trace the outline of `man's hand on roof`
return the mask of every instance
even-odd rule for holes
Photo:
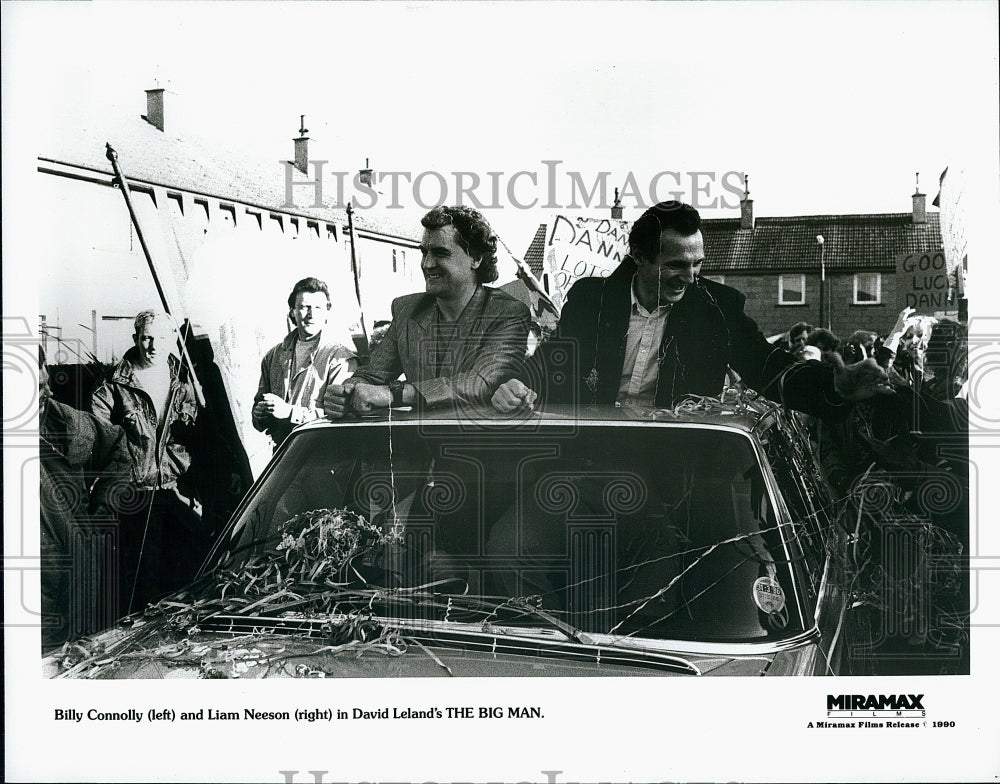
[[[353,393],[350,401],[351,409],[358,413],[368,413],[376,409],[388,409],[392,403],[392,395],[389,386],[367,384],[359,381],[353,388]]]
[[[524,408],[533,409],[538,394],[517,379],[511,379],[500,386],[494,394],[491,401],[494,408],[501,413],[509,413]]]
[[[893,390],[886,372],[873,358],[866,359],[848,366],[844,364],[843,359],[835,352],[828,352],[828,359],[834,364],[834,387],[838,394],[846,400],[859,401],[867,399],[879,394],[892,394]]]
[[[355,388],[360,382],[352,378],[346,380],[344,384],[330,384],[325,391],[323,401],[323,411],[328,419],[341,419],[350,409],[352,396]]]

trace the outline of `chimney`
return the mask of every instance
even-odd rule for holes
[[[926,196],[919,191],[919,171],[916,175],[916,190],[912,197],[912,222],[915,224],[926,224]]]
[[[366,157],[366,163],[364,168],[359,171],[359,181],[364,184],[370,187],[373,185],[373,171],[369,166],[369,159]]]
[[[300,115],[300,122],[299,137],[294,139],[294,167],[304,174],[308,174],[308,145],[309,137],[306,135],[308,132],[304,125],[304,115]]]
[[[161,131],[164,131],[164,94],[165,90],[161,88],[146,90],[147,100],[147,114],[140,117]]]
[[[614,195],[614,203],[611,209],[611,218],[615,220],[621,220],[623,216],[623,209],[620,201],[618,188],[615,188]]]
[[[743,174],[745,191],[740,202],[741,213],[740,224],[740,229],[753,229],[754,225],[753,212],[753,201],[749,197],[749,189],[748,185],[749,177],[746,173]]]

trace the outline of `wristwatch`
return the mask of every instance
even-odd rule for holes
[[[389,383],[388,386],[391,396],[391,407],[400,407],[404,405],[403,396],[405,382],[397,380]]]

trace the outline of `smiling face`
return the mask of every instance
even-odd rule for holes
[[[303,340],[311,339],[320,333],[328,321],[331,304],[324,292],[305,292],[301,291],[296,294],[295,302],[291,310],[291,316],[298,330],[298,337]]]
[[[682,298],[688,286],[694,283],[695,276],[699,273],[705,255],[702,235],[700,231],[688,236],[682,235],[672,228],[661,231],[659,251],[654,260],[646,259],[641,254],[636,254],[638,285],[638,293],[656,306],[676,303]]]
[[[421,268],[425,279],[426,291],[440,300],[458,302],[470,298],[477,285],[476,269],[480,266],[480,261],[469,256],[457,243],[455,226],[447,225],[437,229],[425,229],[420,247],[421,253]]]

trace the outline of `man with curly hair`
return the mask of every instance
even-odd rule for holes
[[[434,407],[459,404],[486,405],[500,384],[513,376],[525,353],[530,314],[526,306],[506,293],[483,285],[497,280],[496,237],[483,215],[470,207],[438,207],[433,209],[422,218],[421,267],[425,281],[425,292],[398,297],[392,304],[392,324],[372,354],[370,362],[343,385],[330,385],[322,406],[328,417],[338,418],[351,410],[361,413],[398,406]]]

